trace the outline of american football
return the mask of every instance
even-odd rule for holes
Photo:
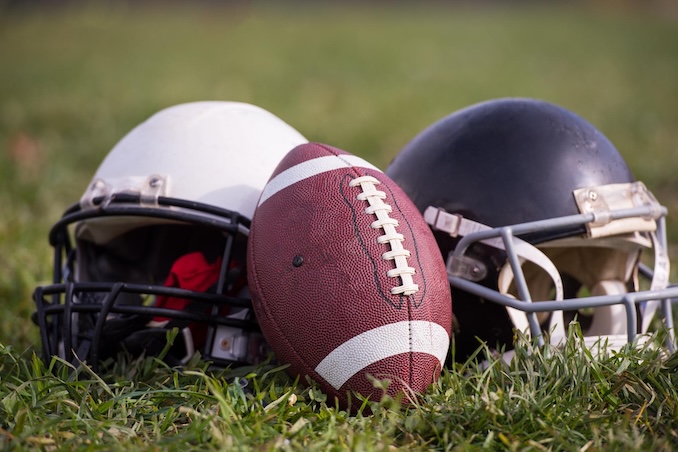
[[[335,397],[343,408],[361,404],[352,393],[378,401],[384,393],[374,385],[374,379],[389,380],[388,394],[422,392],[437,379],[448,353],[452,312],[449,286],[443,261],[430,229],[413,203],[390,178],[362,158],[323,144],[309,143],[293,148],[279,164],[264,189],[252,221],[248,251],[248,277],[255,311],[264,334],[280,362],[289,364],[289,373],[303,381],[306,375],[315,380],[330,398]]]

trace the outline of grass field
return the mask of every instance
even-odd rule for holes
[[[579,351],[576,336],[565,350],[527,355],[510,367],[497,363],[484,370],[469,364],[444,373],[441,382],[417,405],[404,408],[389,399],[373,406],[374,416],[351,416],[336,409],[319,392],[288,381],[283,372],[262,368],[209,376],[199,362],[180,372],[152,360],[127,364],[106,378],[109,384],[82,368],[77,375],[51,371],[30,355],[39,344],[31,319],[33,286],[49,281],[51,258],[46,232],[67,206],[78,199],[103,156],[131,128],[157,110],[181,102],[216,99],[252,102],[277,114],[313,140],[329,143],[360,155],[383,167],[418,131],[452,111],[486,99],[509,96],[535,97],[557,103],[589,119],[615,143],[636,175],[669,207],[669,242],[678,243],[678,221],[670,217],[678,208],[678,23],[672,14],[597,10],[343,7],[296,8],[277,4],[263,6],[233,8],[132,8],[116,4],[65,9],[0,9],[0,305],[0,445],[5,448],[160,449],[214,448],[407,449],[667,449],[678,442],[678,400],[675,356],[666,361],[652,351],[628,351],[597,361]]]

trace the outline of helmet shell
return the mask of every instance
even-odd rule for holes
[[[634,178],[620,154],[611,142],[589,122],[568,110],[544,101],[519,98],[506,98],[480,103],[451,114],[427,128],[404,147],[387,168],[386,173],[402,187],[422,212],[429,206],[439,207],[492,227],[498,227],[563,216],[579,214],[572,191],[583,187],[632,182]],[[536,243],[586,232],[584,227],[530,235],[529,242]]]
[[[164,196],[199,202],[233,211],[251,219],[260,193],[278,163],[290,149],[307,141],[300,133],[278,117],[259,107],[245,103],[221,101],[202,101],[182,104],[164,109],[137,126],[118,142],[99,167],[82,199],[90,197],[98,185],[105,184],[109,192],[134,191],[139,182],[156,175],[168,181]]]

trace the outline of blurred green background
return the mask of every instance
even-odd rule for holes
[[[46,233],[68,205],[77,201],[102,158],[126,132],[156,111],[177,103],[201,100],[236,100],[260,105],[281,117],[312,140],[330,144],[365,157],[383,169],[398,150],[426,126],[459,108],[495,97],[519,96],[540,98],[564,106],[591,121],[616,144],[638,179],[644,180],[671,212],[678,212],[678,9],[674,2],[603,1],[551,3],[545,8],[519,2],[448,3],[439,2],[363,3],[215,2],[177,3],[149,2],[0,2],[0,306],[0,342],[23,349],[36,344],[37,330],[30,321],[33,286],[50,280],[51,251]],[[678,244],[678,220],[669,218],[669,241]]]

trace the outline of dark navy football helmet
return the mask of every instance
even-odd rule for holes
[[[590,123],[562,107],[534,99],[508,98],[479,103],[449,115],[417,135],[393,160],[385,172],[409,195],[430,224],[447,264],[455,319],[455,359],[465,359],[479,347],[479,339],[493,349],[512,350],[515,328],[542,340],[546,335],[553,344],[562,340],[571,321],[576,318],[589,345],[601,339],[615,346],[634,340],[637,333],[646,333],[659,306],[668,329],[673,327],[669,299],[678,296],[676,289],[668,288],[669,261],[667,256],[664,218],[667,213],[641,181],[637,182],[614,145]],[[642,265],[641,252],[653,249],[654,269]]]

